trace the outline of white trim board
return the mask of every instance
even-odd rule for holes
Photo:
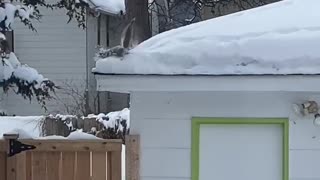
[[[274,75],[252,76],[173,76],[143,75],[95,75],[97,82],[97,90],[101,91],[122,92],[127,93],[135,91],[208,91],[272,91],[295,92],[320,92],[320,75],[286,75],[278,76]]]

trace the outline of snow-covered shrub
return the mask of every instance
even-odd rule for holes
[[[96,115],[96,120],[104,125],[102,130],[98,131],[96,134],[98,137],[106,139],[122,139],[124,143],[125,139],[125,135],[129,134],[130,126],[130,110],[127,108],[122,109],[124,110],[111,112],[107,114],[100,113],[97,117]]]
[[[66,137],[67,136],[72,132],[76,131],[77,130],[74,126],[73,124],[76,124],[76,122],[78,118],[77,116],[69,115],[59,115],[61,114],[54,115],[56,116],[50,114],[50,115],[47,116],[40,122],[41,136],[44,136],[57,135]]]
[[[122,139],[125,143],[125,135],[129,134],[130,126],[130,111],[128,108],[124,108],[124,109],[120,111],[116,111],[105,114],[101,113],[97,115],[92,114],[85,117],[81,117],[73,115],[59,115],[61,114],[47,116],[41,123],[41,134],[44,136],[53,135],[68,136],[72,132],[76,131],[80,131],[97,136],[97,137],[105,139]]]

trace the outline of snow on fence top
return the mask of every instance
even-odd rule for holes
[[[125,0],[82,0],[87,3],[88,3],[91,8],[97,10],[97,11],[101,11],[109,14],[113,14],[116,15],[121,14],[125,12]]]
[[[106,74],[196,74],[215,75],[238,74],[316,74],[320,73],[320,22],[319,0],[283,0],[283,1],[244,11],[221,17],[197,23],[162,33],[142,43],[135,48],[129,51],[127,55],[122,58],[112,56],[104,59],[98,59],[92,72]]]
[[[64,115],[56,114],[58,115],[38,116],[0,116],[0,138],[1,140],[4,133],[14,132],[19,134],[19,138],[24,139],[33,139],[38,138],[47,139],[45,138],[52,139],[99,139],[95,136],[82,131],[83,126],[76,129],[73,128],[72,122],[67,122],[68,119],[71,120],[70,118],[78,118],[74,115]],[[122,109],[124,110],[110,112],[106,114],[101,113],[97,115],[91,114],[86,117],[83,117],[79,119],[93,118],[100,123],[105,127],[106,131],[110,131],[110,129],[114,129],[117,132],[122,132],[126,129],[127,131],[130,127],[130,110],[127,108]],[[56,121],[60,120],[65,122],[65,125],[69,127],[72,131],[68,137],[64,138],[60,136],[49,136],[41,137],[41,130],[43,125],[43,121],[48,117],[53,119],[48,120],[56,120]]]

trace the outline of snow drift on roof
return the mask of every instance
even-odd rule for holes
[[[88,3],[91,7],[92,8],[98,11],[100,11],[111,14],[120,14],[125,12],[125,0],[83,0]]]
[[[320,13],[319,9],[320,5],[320,0],[283,0],[283,1],[252,9],[217,18],[201,22],[187,26],[162,33],[142,43],[130,51],[124,58],[110,57],[103,59],[98,59],[96,66],[93,71],[97,73],[136,74],[203,74],[212,75],[235,74],[316,74],[320,73],[320,23],[319,25]]]

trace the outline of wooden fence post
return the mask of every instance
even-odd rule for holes
[[[16,156],[8,157],[7,155],[6,166],[7,166],[6,171],[6,176],[7,180],[16,180],[17,172],[16,166],[17,164],[17,160]],[[5,140],[5,145],[7,150],[7,154],[11,153],[10,152],[10,140],[13,140],[18,139],[19,135],[20,134],[14,133],[5,133],[7,134],[3,134],[3,136]]]
[[[107,180],[121,180],[122,176],[122,160],[121,162],[122,154],[122,148],[121,146],[120,150],[112,151],[108,151],[107,154]]]
[[[6,159],[7,155],[5,151],[5,142],[1,140],[0,141],[0,180],[6,180]]]
[[[140,171],[139,173],[140,167],[140,136],[138,135],[127,135],[125,139],[126,141],[126,156],[125,160],[126,164],[126,180],[140,180]]]

